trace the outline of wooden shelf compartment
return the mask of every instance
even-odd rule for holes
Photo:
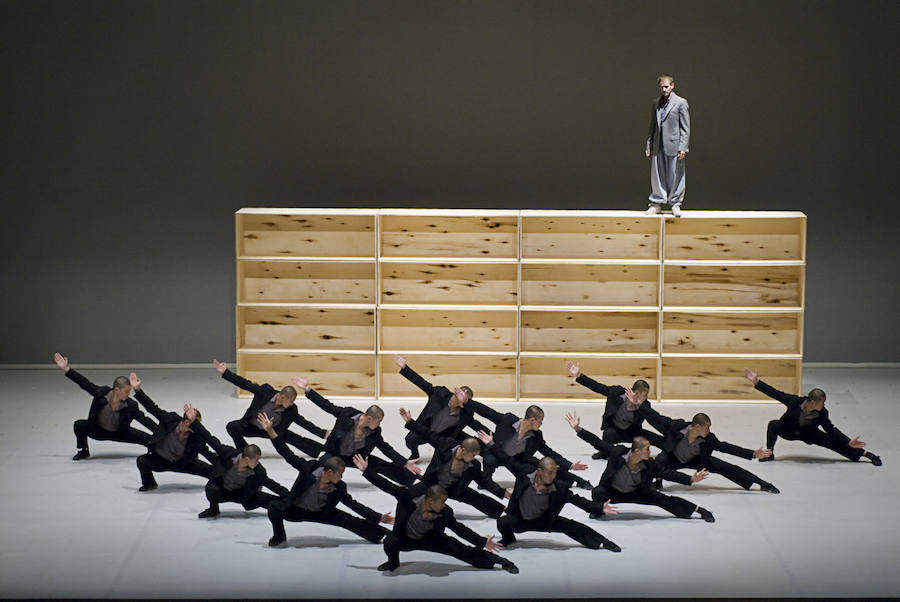
[[[513,263],[472,263],[448,261],[438,263],[383,262],[379,264],[381,275],[381,303],[412,304],[464,305],[517,305],[517,265]]]
[[[806,218],[801,213],[787,212],[777,218],[772,213],[734,217],[720,216],[681,218],[665,218],[664,260],[677,259],[700,260],[805,260],[805,238]]]
[[[609,306],[631,306],[658,307],[659,265],[616,265],[594,264],[521,264],[522,305]]]
[[[268,383],[277,388],[292,384],[290,379],[295,376],[308,379],[310,384],[328,398],[339,397],[374,399],[376,395],[376,356],[374,352],[368,353],[288,353],[238,352],[237,373],[254,382],[261,383]],[[245,391],[239,391],[239,395],[243,397],[250,396]]]
[[[376,261],[331,263],[299,261],[259,261],[243,260],[237,262],[238,302],[347,303],[376,303]]]
[[[551,213],[547,215],[523,215],[521,241],[523,258],[596,259],[659,259],[660,220],[647,217],[604,216],[599,211],[597,215],[567,215],[563,213]]]
[[[606,385],[618,385],[629,387],[638,379],[646,380],[650,385],[650,400],[657,399],[657,360],[655,356],[640,358],[604,358],[586,357],[573,353],[564,358],[560,357],[520,356],[520,399],[524,401],[544,399],[549,400],[565,399],[578,400],[589,399],[603,404],[606,398],[575,382],[566,369],[566,359],[579,363],[582,371],[595,380]]]
[[[307,349],[340,350],[349,349],[375,351],[375,309],[348,309],[337,307],[269,307],[259,306],[239,306],[237,311],[238,349]]]
[[[764,312],[752,313],[702,312],[688,313],[663,311],[662,348],[663,353],[701,353],[716,354],[720,353],[739,354],[743,353],[790,354],[799,354],[801,346],[800,336],[803,314],[799,312]]]
[[[749,368],[760,373],[766,382],[779,389],[794,394],[799,393],[800,384],[801,358],[768,359],[731,357],[725,358],[696,356],[692,357],[663,357],[661,364],[661,391],[663,400],[763,400],[769,398],[754,389],[744,376],[744,369]]]
[[[576,312],[554,311],[522,311],[520,315],[521,325],[520,350],[530,352],[547,352],[568,351],[572,353],[613,352],[653,354],[657,352],[658,312],[594,312],[584,311]]]
[[[345,257],[374,258],[376,254],[375,224],[376,214],[374,210],[362,213],[334,213],[323,209],[320,214],[306,213],[260,213],[245,209],[236,213],[237,257],[248,256],[281,257]]]
[[[504,258],[515,259],[518,255],[518,218],[516,212],[500,212],[493,215],[480,212],[474,215],[446,214],[416,215],[383,213],[379,216],[381,237],[381,257],[445,257],[449,259],[469,257],[476,258]]]
[[[670,306],[726,307],[773,307],[794,308],[802,306],[804,266],[676,266],[664,265],[663,310]]]
[[[516,396],[516,353],[487,355],[483,354],[473,355],[429,354],[407,353],[405,356],[410,367],[434,385],[444,385],[451,389],[456,386],[467,385],[473,389],[475,399],[493,399],[514,400]],[[422,391],[400,374],[398,366],[388,358],[383,357],[381,363],[381,380],[380,397],[385,398],[424,398]]]
[[[482,351],[508,353],[516,353],[517,320],[515,310],[496,310],[476,308],[456,309],[393,309],[381,308],[379,312],[380,344],[381,349],[412,349],[423,352],[452,350],[458,352]]]

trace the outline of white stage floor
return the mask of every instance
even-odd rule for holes
[[[439,597],[808,596],[873,597],[900,594],[900,529],[895,507],[900,495],[900,399],[900,368],[805,370],[804,384],[825,389],[832,419],[848,436],[860,435],[885,462],[879,469],[864,460],[856,465],[824,449],[779,440],[776,462],[764,464],[731,459],[779,486],[781,495],[744,491],[717,475],[691,488],[668,484],[666,490],[713,510],[717,523],[677,519],[652,506],[621,505],[619,516],[595,522],[570,505],[563,514],[589,524],[624,548],[621,554],[586,549],[560,535],[522,534],[519,545],[502,553],[522,569],[519,575],[470,568],[449,557],[423,552],[402,553],[400,569],[390,576],[374,569],[385,559],[382,549],[333,526],[287,523],[288,547],[269,550],[270,524],[263,511],[245,512],[236,504],[225,504],[220,518],[200,521],[195,515],[206,507],[201,478],[171,473],[159,474],[159,490],[140,494],[135,459],[142,447],[91,441],[91,459],[71,462],[75,450],[72,421],[86,416],[90,399],[58,370],[0,370],[0,463],[0,538],[0,593],[6,597],[317,597],[432,598]],[[226,443],[225,422],[240,416],[247,405],[211,369],[141,370],[146,392],[164,408],[176,410],[189,401],[202,410],[205,425]],[[688,418],[701,409],[711,415],[714,432],[722,439],[753,449],[763,444],[766,422],[781,415],[781,405],[656,405],[666,415]],[[588,478],[596,484],[605,462],[589,460],[593,450],[576,437],[561,417],[570,408],[579,412],[586,427],[597,431],[602,404],[546,404],[544,430],[548,443],[569,458],[589,462]],[[381,512],[394,511],[394,500],[348,469],[346,478],[353,496]],[[289,488],[296,473],[261,440],[268,473]],[[386,403],[385,437],[404,454],[402,422],[395,403]],[[496,533],[495,521],[480,518],[474,509],[451,501],[458,517],[480,534]],[[301,414],[328,429],[330,417],[303,399]],[[109,383],[121,370],[81,370],[96,383]],[[505,486],[513,479],[501,468],[496,477]]]

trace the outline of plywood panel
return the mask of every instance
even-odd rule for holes
[[[781,313],[773,312],[751,313],[687,313],[665,312],[663,319],[663,353],[745,353],[800,354],[798,329],[803,315],[798,312]]]
[[[239,256],[298,257],[376,257],[375,215],[264,215],[242,214],[238,216]]]
[[[663,400],[671,399],[716,400],[760,400],[768,398],[757,391],[744,377],[744,367],[758,370],[765,381],[778,389],[792,393],[798,393],[797,371],[799,360],[720,358],[662,358],[662,392]]]
[[[605,398],[575,382],[566,369],[565,358],[554,357],[548,358],[542,357],[522,356],[520,360],[521,385],[520,390],[521,399],[596,399],[598,403],[605,403]],[[656,399],[656,380],[657,360],[653,358],[618,358],[612,359],[602,358],[579,358],[574,353],[569,359],[579,363],[583,372],[598,382],[609,385],[631,386],[638,379],[646,380],[650,385],[650,399]]]
[[[803,260],[803,233],[806,222],[801,218],[790,218],[756,219],[752,218],[730,219],[690,219],[686,220],[666,218],[665,259],[780,260]]]
[[[238,279],[241,290],[240,300],[244,302],[265,301],[269,302],[322,303],[375,303],[375,263],[335,262],[288,262],[240,261]]]
[[[576,217],[555,216],[551,217],[522,217],[522,258],[582,258],[605,259],[659,259],[659,218],[592,217],[582,216]]]
[[[658,316],[657,312],[635,313],[609,312],[581,312],[523,311],[521,315],[521,351],[548,351],[593,353],[598,352],[657,353],[657,338]]]
[[[670,266],[664,267],[664,306],[741,307],[769,307],[774,306],[799,307],[801,302],[801,284],[804,266]]]
[[[444,263],[381,263],[382,288],[381,303],[467,304],[497,304],[515,305],[517,301],[517,266],[513,264],[457,263],[448,262]]]
[[[381,309],[379,322],[381,330],[380,343],[381,349],[394,350],[446,351],[481,351],[516,352],[516,311]]]
[[[258,307],[238,307],[239,347],[282,349],[354,349],[375,351],[375,309],[310,308]]]
[[[381,255],[385,257],[445,257],[449,258],[472,257],[517,258],[518,220],[517,216],[479,216],[465,217],[443,216],[400,216],[382,215],[381,220]]]
[[[467,385],[472,388],[475,398],[492,398],[515,399],[516,387],[516,357],[473,356],[469,355],[446,355],[408,354],[406,358],[409,366],[433,384],[439,384],[450,387]],[[422,392],[399,373],[397,366],[390,360],[382,360],[382,397],[422,397]]]
[[[522,305],[617,306],[658,306],[658,290],[659,268],[653,265],[627,265],[623,266],[579,264],[522,264]]]
[[[375,398],[375,355],[339,354],[324,353],[320,354],[311,354],[239,353],[238,373],[252,381],[261,383],[266,382],[277,388],[291,384],[291,377],[297,376],[307,378],[310,384],[326,397]]]

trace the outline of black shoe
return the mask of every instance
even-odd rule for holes
[[[376,567],[378,571],[394,571],[399,567],[399,563],[388,561]]]
[[[762,462],[767,462],[774,461],[775,459],[774,453],[770,456],[761,458],[757,461]]]
[[[158,484],[154,482],[155,483],[142,485],[139,489],[140,492],[145,492],[157,489],[158,488]]]
[[[715,519],[713,515],[710,511],[700,507],[697,511],[700,515],[703,520],[709,523],[714,523]]]
[[[82,448],[73,456],[72,461],[76,461],[88,458],[90,457],[90,453],[88,448]]]
[[[617,552],[617,553],[622,551],[618,545],[611,541],[607,539],[602,543],[601,549],[608,550],[612,552]]]
[[[658,478],[653,481],[652,486],[655,490],[661,490],[663,487],[663,480],[660,478]]]
[[[600,512],[592,512],[590,513],[589,514],[589,518],[597,520],[601,518],[604,514]]]
[[[511,562],[507,562],[509,563],[502,565],[504,569],[505,570],[509,573],[512,574],[518,574],[519,570],[517,566]]]
[[[580,480],[577,484],[577,485],[580,489],[587,490],[592,490],[593,488],[592,484],[589,481],[585,480]]]
[[[512,545],[516,543],[517,539],[513,536],[508,537],[510,538],[504,537],[503,536],[499,542],[504,548],[507,548]]]
[[[286,537],[273,536],[268,542],[268,547],[278,547],[285,543]]]
[[[879,456],[876,455],[871,453],[867,452],[867,456],[870,460],[873,465],[877,467],[882,466],[883,463]]]
[[[605,458],[605,456],[603,452],[598,451],[591,456],[592,459],[596,460],[600,460]]]
[[[198,518],[202,519],[215,517],[219,515],[220,513],[219,509],[209,508],[203,511],[198,514]]]
[[[764,483],[759,487],[762,491],[771,493],[775,494],[779,494],[780,490],[775,486],[771,483]]]

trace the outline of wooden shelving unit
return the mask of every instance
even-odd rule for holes
[[[623,211],[518,211],[295,209],[243,209],[236,214],[238,370],[254,379],[285,385],[294,374],[303,374],[332,395],[359,398],[421,398],[420,393],[398,374],[390,355],[401,353],[417,371],[441,383],[470,385],[480,400],[598,400],[597,396],[571,380],[564,369],[565,359],[579,360],[584,371],[602,382],[629,384],[639,377],[651,383],[651,398],[660,401],[745,401],[763,398],[742,379],[744,365],[758,368],[774,386],[799,392],[802,355],[806,216],[797,212],[688,212],[680,219]]]

